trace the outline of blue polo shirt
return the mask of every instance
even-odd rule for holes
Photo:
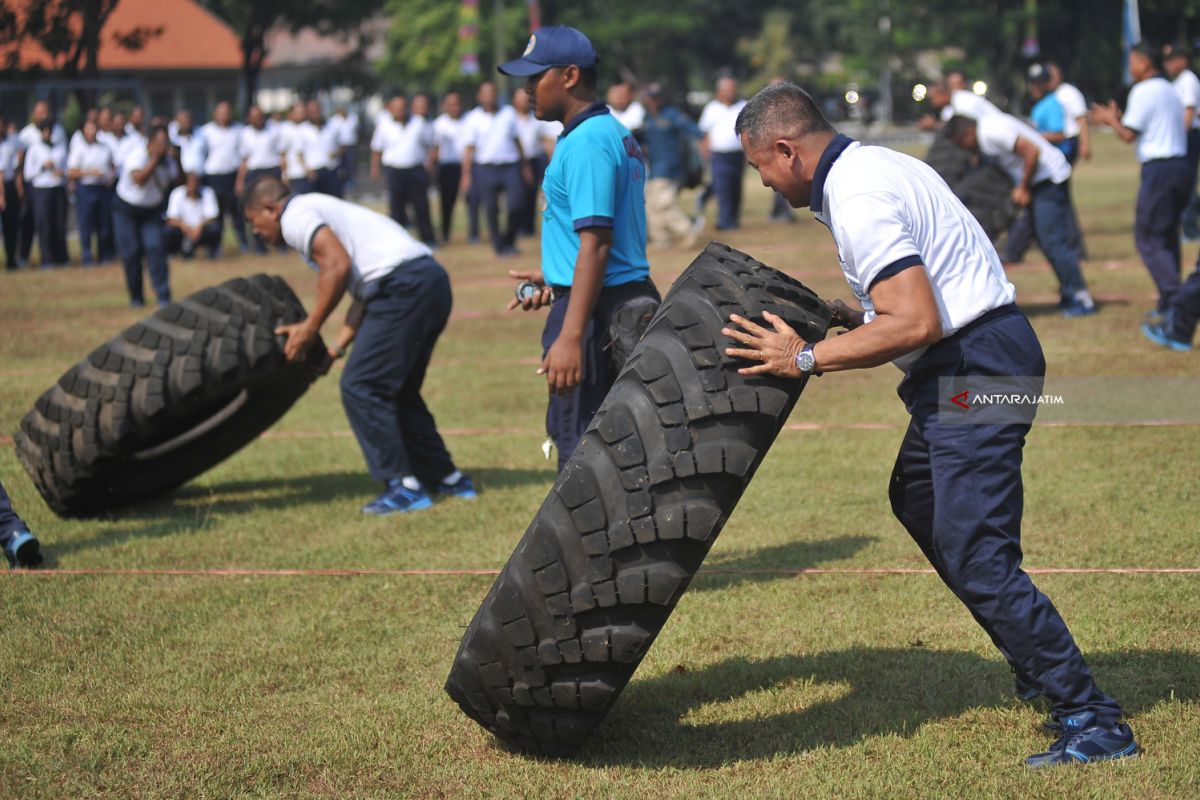
[[[1035,104],[1031,112],[1031,120],[1036,130],[1045,133],[1063,133],[1065,129],[1065,111],[1061,103],[1054,93],[1049,93]],[[1072,148],[1067,141],[1054,143],[1059,150],[1069,155]]]
[[[613,117],[603,102],[597,102],[571,120],[559,138],[542,184],[544,203],[542,238],[542,268],[545,281],[550,285],[571,286],[580,245],[579,231],[587,228],[606,227],[613,229],[613,244],[607,262],[603,286],[614,286],[648,278],[649,266],[646,254],[645,187],[645,167],[640,149],[632,133]]]

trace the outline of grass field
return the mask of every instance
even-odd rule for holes
[[[1007,667],[969,616],[932,574],[755,574],[753,568],[920,568],[926,564],[888,509],[885,486],[907,416],[894,393],[899,373],[887,367],[814,380],[790,420],[815,426],[782,434],[709,557],[707,566],[747,572],[699,574],[608,720],[574,762],[545,762],[500,750],[440,689],[461,635],[492,580],[489,576],[150,575],[0,576],[0,798],[51,797],[995,797],[1188,798],[1200,796],[1200,574],[1054,574],[1036,578],[1063,613],[1105,688],[1124,702],[1145,752],[1141,760],[1032,774],[1020,762],[1050,741],[1039,728],[1042,711],[1014,701]],[[367,520],[357,510],[377,492],[348,433],[334,375],[322,380],[267,436],[166,499],[96,521],[61,521],[47,510],[4,439],[0,444],[0,478],[43,542],[50,568],[113,570],[194,569],[497,569],[503,564],[553,481],[542,454],[545,380],[534,376],[541,319],[502,310],[512,291],[504,270],[536,264],[536,244],[526,243],[524,257],[497,263],[483,246],[451,245],[438,254],[454,278],[455,312],[429,375],[426,394],[457,460],[485,490],[476,502],[448,502],[411,516]],[[1198,567],[1200,427],[1034,427],[1026,451],[1025,563],[1032,567]],[[1079,168],[1075,188],[1092,257],[1085,267],[1103,313],[1071,322],[1052,314],[1056,285],[1040,254],[1010,272],[1056,375],[1200,375],[1199,357],[1154,349],[1136,331],[1154,290],[1132,247],[1132,206],[1138,174],[1131,150],[1101,136],[1096,160]],[[0,275],[0,431],[10,435],[33,402],[66,368],[140,316],[127,308],[119,268]],[[827,297],[848,295],[827,232],[804,212],[796,225],[768,225],[766,191],[750,186],[745,229],[722,240],[796,276]],[[239,275],[265,270],[285,275],[310,306],[316,280],[296,256],[172,263],[176,296]],[[675,250],[653,253],[654,274],[663,290],[694,253]]]

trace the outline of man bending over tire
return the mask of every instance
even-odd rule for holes
[[[806,204],[833,235],[847,282],[865,310],[861,315],[844,309],[850,333],[809,345],[778,317],[764,313],[768,328],[736,316],[724,333],[737,343],[726,353],[758,363],[739,372],[797,378],[813,374],[874,367],[893,360],[905,373],[899,391],[912,418],[893,471],[889,493],[894,512],[942,578],[990,636],[1017,674],[1019,692],[1027,699],[1042,693],[1050,700],[1058,740],[1025,762],[1033,767],[1135,756],[1139,748],[1117,702],[1101,691],[1058,611],[1021,568],[1022,448],[1032,419],[1002,424],[965,424],[939,412],[939,378],[1021,376],[1041,386],[1046,364],[1035,332],[1014,303],[1015,291],[984,231],[936,173],[917,159],[880,147],[864,146],[835,131],[806,92],[787,82],[763,89],[740,113],[736,126],[749,160],[766,187],[782,192],[794,208]]]
[[[585,34],[566,26],[543,27],[532,36],[523,57],[499,66],[501,73],[526,79],[526,90],[537,119],[562,122],[564,126],[543,181],[542,271],[531,273],[509,272],[516,279],[533,281],[539,289],[533,296],[509,304],[530,310],[551,305],[542,338],[544,354],[539,374],[546,374],[550,394],[546,428],[558,451],[558,469],[562,469],[611,388],[618,372],[661,301],[649,276],[644,199],[645,167],[639,147],[632,133],[614,118],[596,91],[596,52]]]
[[[428,247],[412,238],[403,228],[388,217],[331,196],[314,193],[292,196],[278,177],[266,176],[254,180],[243,192],[242,203],[245,215],[262,241],[275,246],[285,243],[300,253],[318,272],[317,297],[312,314],[303,322],[279,327],[276,333],[287,336],[285,352],[289,361],[301,363],[324,323],[348,290],[353,300],[329,356],[340,359],[352,341],[356,344],[343,372],[341,384],[343,406],[372,476],[386,486],[381,496],[361,509],[367,514],[380,515],[429,508],[432,494],[472,499],[477,494],[469,477],[457,470],[419,393],[435,346],[449,316],[452,300],[449,278]]]

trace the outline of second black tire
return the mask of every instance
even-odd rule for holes
[[[676,281],[538,513],[468,627],[445,686],[466,714],[502,739],[528,751],[552,755],[571,755],[612,707],[688,585],[799,398],[806,381],[738,375],[739,363],[723,352],[729,340],[720,333],[732,313],[761,321],[764,310],[779,315],[809,342],[825,338],[830,309],[802,284],[724,245],[712,243]]]
[[[62,516],[94,515],[174,489],[234,454],[284,415],[327,364],[328,354],[319,337],[312,347],[307,364],[287,364],[276,326],[303,321],[306,311],[287,283],[280,276],[256,275],[203,290],[159,310],[92,352],[39,398],[15,435],[16,453],[50,508]]]

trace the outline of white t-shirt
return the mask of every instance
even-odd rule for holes
[[[1047,180],[1059,185],[1070,178],[1071,168],[1064,154],[1030,126],[1010,115],[1002,113],[987,115],[976,121],[978,142],[981,153],[995,161],[1010,177],[1016,185],[1023,180],[1025,165],[1024,158],[1014,151],[1018,137],[1031,142],[1038,147],[1039,154],[1038,165],[1031,180],[1030,187]]]
[[[148,143],[146,138],[140,134],[132,135],[126,134],[119,138],[109,132],[103,141],[109,146],[113,153],[114,162],[119,172],[131,153],[138,150],[145,150]],[[97,139],[101,140],[99,133]]]
[[[455,119],[444,113],[435,119],[433,126],[434,143],[438,150],[438,164],[449,164],[460,163],[462,159],[461,142],[463,118]]]
[[[176,176],[175,164],[169,159],[164,158],[147,181],[139,186],[133,178],[133,173],[144,168],[150,161],[148,150],[144,146],[138,149],[130,150],[121,165],[120,176],[117,183],[116,194],[122,200],[131,205],[143,208],[153,208],[161,205],[168,189]]]
[[[279,168],[281,164],[281,157],[285,150],[283,137],[278,129],[270,129],[265,126],[261,129],[248,125],[242,128],[239,137],[239,155],[249,170],[257,170]]]
[[[64,186],[66,182],[65,171],[66,173],[67,149],[65,145],[48,144],[40,140],[27,147],[24,168],[24,176],[26,183],[34,188],[44,189]]]
[[[1173,80],[1173,86],[1185,109],[1190,108],[1194,109],[1192,124],[1192,129],[1200,129],[1200,80],[1192,70],[1186,68]]]
[[[6,134],[0,130],[0,169],[6,182],[15,180],[18,158],[25,148],[19,137],[16,133]]]
[[[330,124],[336,124],[337,128],[337,142],[340,147],[354,147],[358,142],[359,116],[355,113],[350,113],[345,116],[336,115],[330,119]]]
[[[839,259],[849,286],[864,308],[867,325],[877,316],[868,294],[875,280],[904,268],[921,264],[930,280],[944,335],[949,336],[988,311],[1015,302],[1015,287],[1008,281],[994,246],[979,224],[936,172],[922,161],[887,148],[851,142],[831,166],[821,189],[817,219],[829,227],[839,251]],[[896,359],[895,364],[906,371],[922,352],[923,348]]]
[[[201,225],[211,220],[219,219],[219,207],[214,190],[208,186],[201,186],[199,197],[195,198],[189,197],[186,186],[182,185],[173,189],[169,196],[167,208],[165,215],[166,219],[175,219],[190,227]]]
[[[728,106],[715,99],[707,104],[702,111],[698,125],[699,129],[708,136],[711,150],[718,153],[736,153],[742,150],[739,136],[735,133],[735,124],[738,115],[747,102],[743,100],[739,100]]]
[[[1137,147],[1137,159],[1143,163],[1160,159],[1182,157],[1186,156],[1186,133],[1184,129],[1184,106],[1171,83],[1159,75],[1137,83],[1130,91],[1122,123],[1126,127],[1138,132]]]
[[[93,144],[81,138],[73,143],[68,152],[67,169],[88,170],[98,170],[102,172],[102,176],[86,176],[79,179],[81,185],[109,185],[115,175],[115,165],[111,149],[97,139]]]
[[[22,128],[18,134],[23,145],[27,149],[36,143],[42,140],[41,132],[38,126],[31,122]],[[61,125],[56,123],[53,127],[51,137],[51,143],[54,145],[61,145],[66,146],[67,142],[65,130]]]
[[[424,163],[433,140],[433,129],[422,116],[413,116],[403,123],[390,116],[375,129],[370,146],[372,151],[381,153],[381,161],[384,166],[401,169],[406,169],[420,166]]]
[[[390,273],[403,263],[433,254],[430,248],[414,238],[400,225],[388,217],[358,205],[319,193],[312,193],[290,197],[280,219],[284,241],[303,256],[308,263],[316,269],[311,250],[313,239],[321,227],[328,227],[338,239],[349,255],[351,262],[350,294],[354,297],[362,299],[365,285]]]
[[[944,122],[955,116],[961,116],[976,120],[988,115],[996,113],[1004,113],[1000,109],[983,96],[967,90],[955,90],[951,95],[950,103],[942,110],[941,115]]]
[[[304,144],[304,156],[305,162],[309,169],[314,171],[333,167],[336,154],[339,149],[338,138],[338,126],[327,123],[319,127],[312,122],[306,121],[300,127],[307,131],[303,134]]]
[[[204,172],[208,175],[224,175],[237,172],[241,162],[239,147],[241,126],[232,124],[224,128],[215,122],[209,122],[200,128],[199,134],[204,140],[207,153],[204,165]]]
[[[476,107],[464,117],[462,129],[462,148],[474,147],[472,163],[495,165],[517,163],[521,157],[517,147],[517,137],[516,114],[511,106],[505,106],[494,113],[488,112],[481,107]]]
[[[285,173],[286,177],[293,180],[305,178],[307,173],[302,157],[305,149],[305,138],[312,128],[306,129],[301,125],[288,120],[279,124],[278,128],[284,148],[286,162]]]
[[[610,111],[614,117],[624,125],[629,131],[635,131],[641,128],[644,124],[646,113],[644,106],[639,101],[633,100],[623,111],[619,111],[611,106],[609,106]]]
[[[195,131],[185,134],[180,134],[177,125],[175,133],[170,135],[171,141],[179,151],[180,168],[185,172],[200,175],[205,175],[205,163],[207,159],[207,144],[204,136]]]
[[[1068,140],[1080,135],[1081,127],[1078,121],[1079,117],[1086,117],[1088,113],[1088,108],[1085,97],[1079,89],[1071,84],[1064,82],[1053,92],[1064,110],[1064,125],[1063,134]]]
[[[518,114],[516,120],[518,138],[521,143],[523,153],[527,159],[544,156],[546,151],[544,143],[546,139],[555,139],[561,134],[563,127],[561,123],[556,121],[552,122],[537,119],[534,114],[530,113],[523,117]]]

